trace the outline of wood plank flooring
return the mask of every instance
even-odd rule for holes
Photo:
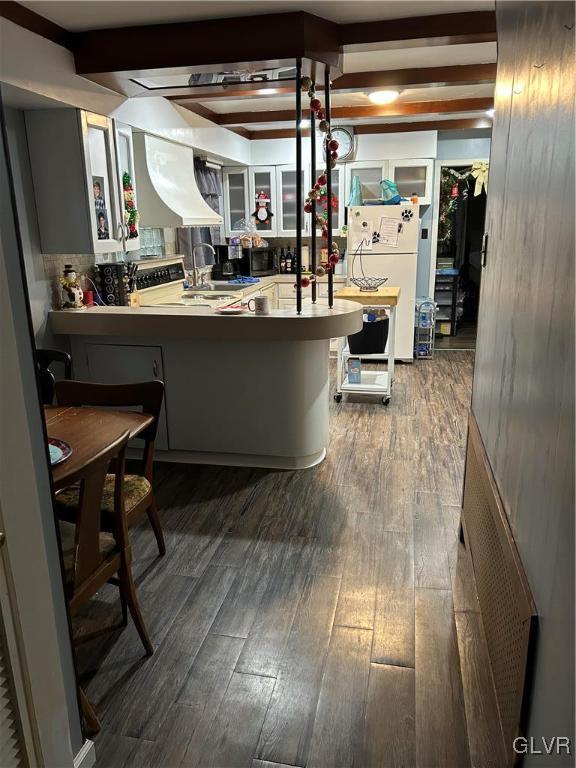
[[[79,675],[104,727],[96,742],[98,768],[175,768],[179,766],[226,768],[384,768],[465,768],[487,757],[489,740],[467,734],[466,705],[475,717],[486,712],[484,702],[463,690],[452,594],[462,611],[475,611],[473,584],[458,571],[458,519],[473,358],[470,352],[443,352],[431,360],[398,367],[394,396],[389,408],[361,396],[331,407],[331,434],[327,460],[312,470],[290,472],[164,464],[156,465],[157,500],[167,541],[167,555],[159,559],[153,534],[145,521],[130,533],[134,551],[134,570],[143,610],[155,648],[154,656],[145,660],[135,627],[115,628],[77,647]],[[104,620],[117,626],[120,615],[116,589],[107,586],[92,602],[74,630],[87,633]],[[478,613],[461,613],[461,647],[470,660],[463,677],[474,685],[488,685],[485,672],[467,652],[481,637]]]

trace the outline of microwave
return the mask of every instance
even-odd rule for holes
[[[261,276],[274,275],[276,272],[276,257],[275,250],[270,247],[264,247],[262,248],[242,248],[241,271],[242,275],[249,276]]]

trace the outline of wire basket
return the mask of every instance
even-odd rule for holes
[[[364,276],[362,277],[352,277],[350,281],[363,292],[376,292],[380,286],[387,282],[388,278],[376,277],[368,277]]]

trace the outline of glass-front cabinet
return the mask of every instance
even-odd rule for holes
[[[236,236],[243,232],[250,217],[248,181],[248,168],[227,168],[223,170],[224,204],[224,217],[225,233],[227,237]]]
[[[287,165],[276,167],[277,179],[277,235],[281,237],[287,237],[296,235],[297,208],[296,204],[297,184],[297,173],[295,165]],[[309,186],[309,169],[305,167],[301,170],[302,204],[303,206]],[[303,213],[302,219],[303,224],[302,235],[307,236],[310,230],[310,216]]]
[[[430,204],[432,193],[433,160],[429,159],[405,159],[401,160],[389,160],[389,167],[390,179],[395,182],[401,196],[409,198],[414,194],[418,196],[419,204]]]
[[[123,168],[131,172],[132,190],[135,202],[136,188],[131,129],[127,126],[118,125],[109,117],[74,109],[29,110],[25,115],[29,152],[37,211],[42,251],[46,253],[74,254],[81,253],[101,254],[135,249],[139,247],[138,239],[131,236],[124,216],[125,199],[122,181]]]
[[[115,149],[113,122],[109,117],[81,111],[81,126],[84,142],[84,157],[86,168],[87,193],[92,202],[91,228],[95,253],[105,253],[113,251],[122,250],[125,232],[123,224],[123,217],[120,210],[120,194]]]
[[[257,231],[264,236],[274,237],[277,233],[278,221],[276,180],[276,168],[272,166],[257,166],[249,168],[249,203],[250,215],[254,220]]]
[[[345,205],[348,205],[349,200],[352,187],[352,181],[354,176],[359,177],[362,196],[363,201],[377,199],[381,197],[381,184],[382,180],[389,178],[389,164],[387,160],[380,160],[378,161],[357,161],[346,164]]]

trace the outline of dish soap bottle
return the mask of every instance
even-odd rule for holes
[[[286,273],[290,273],[289,274],[293,272],[293,256],[290,250],[290,248],[288,245],[288,249],[286,255]]]
[[[286,273],[286,261],[284,249],[282,246],[280,253],[279,268],[280,273],[282,274]]]

